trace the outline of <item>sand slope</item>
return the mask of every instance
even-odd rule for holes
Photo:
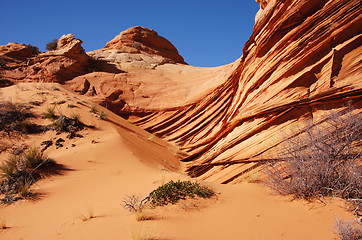
[[[41,180],[32,186],[32,191],[38,194],[36,199],[19,201],[11,205],[0,205],[0,219],[6,222],[8,229],[0,231],[0,239],[16,240],[21,239],[33,240],[50,239],[198,239],[331,239],[335,236],[332,230],[335,217],[349,218],[353,217],[345,211],[343,202],[335,200],[326,200],[327,205],[319,203],[309,204],[303,201],[291,201],[286,197],[276,196],[260,184],[245,183],[234,185],[222,185],[214,183],[205,183],[217,191],[217,196],[208,200],[185,200],[175,206],[147,210],[154,220],[137,222],[135,214],[130,213],[122,207],[122,200],[127,195],[135,194],[143,197],[162,184],[172,179],[189,179],[182,173],[183,167],[178,160],[177,149],[119,117],[108,112],[107,120],[101,120],[89,111],[92,104],[83,98],[68,91],[59,85],[30,83],[1,89],[1,99],[16,102],[43,101],[42,105],[31,110],[39,114],[52,102],[67,101],[58,105],[59,111],[66,115],[74,111],[81,115],[81,120],[87,124],[95,125],[96,129],[87,129],[80,131],[84,138],[66,139],[64,147],[57,149],[53,146],[46,150],[47,154],[67,169],[60,175],[55,175]],[[55,137],[65,137],[50,131],[44,134],[31,135],[21,140],[28,144],[38,146],[41,141]],[[91,212],[95,217],[85,221],[81,220]],[[68,109],[67,104],[77,105],[76,109]],[[48,121],[40,118],[32,120],[40,123]],[[2,153],[1,157],[5,157],[7,153]]]

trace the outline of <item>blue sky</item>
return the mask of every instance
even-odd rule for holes
[[[114,1],[103,0],[95,1],[41,0],[37,1],[11,0],[1,0],[2,11],[0,18],[2,25],[0,29],[0,46],[12,42],[30,44],[38,46],[40,50],[45,51],[45,44],[55,38],[60,38],[63,34],[72,33],[84,42],[82,45],[86,51],[90,51],[101,48],[122,31],[134,26],[141,26],[153,29],[173,43],[189,65],[207,67],[224,65],[232,62],[241,56],[243,46],[250,36],[254,25],[254,18],[260,6],[253,0],[212,0],[206,1],[202,0],[166,1],[162,0],[146,1],[142,0]]]

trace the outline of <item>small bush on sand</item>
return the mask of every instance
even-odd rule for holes
[[[55,107],[48,107],[42,114],[42,118],[54,119],[58,118],[57,117],[55,113]]]
[[[202,198],[209,198],[215,195],[214,191],[207,187],[203,186],[196,182],[186,181],[181,181],[179,180],[175,182],[171,180],[171,181],[159,187],[155,190],[150,193],[147,197],[141,200],[137,196],[133,195],[125,197],[123,201],[123,207],[132,212],[142,212],[146,205],[150,203],[152,207],[158,206],[162,206],[166,205],[170,203],[173,204],[177,203],[180,199],[193,198],[196,196]]]
[[[71,119],[72,119],[77,122],[80,122],[81,117],[80,114],[76,113],[72,113],[71,115]]]
[[[138,212],[143,210],[145,204],[142,204],[146,201],[140,201],[139,197],[135,195],[129,195],[131,196],[126,196],[123,200],[123,207],[131,212]]]
[[[51,51],[56,49],[57,48],[57,44],[58,40],[57,39],[53,39],[52,41],[46,44],[46,50]]]
[[[32,114],[25,110],[25,106],[20,105],[18,104],[14,104],[10,102],[0,102],[0,131],[3,131],[8,133],[9,135],[11,131],[17,130],[16,129],[19,123],[32,116]]]
[[[30,189],[31,184],[32,186],[32,181],[30,180],[24,180],[26,181],[22,181],[19,183],[17,191],[20,197],[22,198],[26,198],[31,194]]]
[[[358,224],[350,221],[346,222],[341,221],[343,220],[337,219],[336,220],[336,232],[340,240],[355,240],[362,239],[362,234],[361,225]]]
[[[209,198],[214,195],[214,192],[210,189],[204,186],[202,186],[198,183],[189,181],[179,181],[175,182],[171,180],[171,181],[159,187],[150,194],[150,202],[152,206],[161,206],[166,205],[170,203],[173,204],[177,203],[181,199],[185,199],[188,197],[194,198],[195,196],[203,198]]]
[[[17,169],[18,160],[17,156],[11,156],[11,157],[3,162],[0,166],[0,177],[3,178],[10,178]]]
[[[29,149],[24,152],[23,156],[26,166],[31,169],[37,169],[42,166],[52,164],[56,163],[51,159],[44,155],[43,152],[39,151],[38,149],[34,147],[30,147]]]
[[[297,198],[311,199],[329,195],[339,196],[343,198],[362,199],[362,169],[360,161],[361,155],[362,123],[362,113],[354,114],[351,108],[347,107],[344,111],[338,112],[334,112],[327,116],[318,124],[311,124],[306,127],[303,134],[299,134],[292,138],[287,139],[284,146],[281,150],[277,161],[272,162],[267,169],[268,180],[267,184],[281,194],[290,194]]]
[[[35,148],[30,148],[20,155],[13,155],[7,160],[3,162],[0,166],[0,195],[3,194],[6,196],[0,200],[5,203],[11,203],[18,199],[25,198],[30,195],[30,187],[35,181],[41,177],[40,173],[43,167],[51,165],[55,165],[54,160],[47,158],[42,152]]]

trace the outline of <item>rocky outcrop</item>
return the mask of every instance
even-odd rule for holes
[[[0,57],[6,61],[5,59],[11,60],[10,59],[21,61],[24,61],[33,56],[33,52],[30,47],[26,46],[25,44],[9,43],[6,45],[0,46]]]
[[[241,181],[244,174],[257,168],[270,157],[271,152],[275,150],[282,140],[281,133],[286,134],[292,129],[298,130],[306,119],[313,119],[317,122],[318,116],[330,109],[337,109],[350,100],[358,110],[362,106],[362,90],[362,28],[362,2],[355,0],[335,0],[309,1],[303,0],[285,1],[265,0],[257,16],[253,33],[243,50],[243,55],[234,71],[218,85],[207,91],[203,91],[207,81],[195,82],[192,89],[200,89],[192,100],[186,99],[183,104],[166,95],[149,95],[150,104],[138,105],[138,111],[130,112],[129,120],[164,139],[175,143],[189,156],[183,159],[187,164],[187,171],[192,175],[224,183]],[[152,99],[158,96],[160,101],[175,103],[162,108],[152,104]],[[175,84],[170,80],[167,86]],[[158,90],[162,92],[161,86]]]
[[[179,55],[177,50],[172,43],[163,37],[159,36],[156,31],[142,27],[138,26],[126,30],[122,32],[112,40],[105,45],[104,50],[118,50],[124,53],[143,53],[141,54],[156,56],[154,55],[160,56],[166,59],[172,63],[180,63],[185,64],[183,57]]]
[[[119,69],[126,70],[134,68],[144,68],[153,69],[158,66],[168,63],[175,63],[186,64],[182,56],[178,52],[174,45],[166,39],[160,36],[153,30],[137,26],[138,27],[133,27],[122,32],[112,40],[106,44],[104,48],[97,50],[88,53],[93,59],[115,65]],[[98,70],[104,71],[101,65]]]
[[[76,39],[73,34],[68,34],[62,36],[58,41],[57,47],[55,50],[40,54],[31,61],[30,66],[26,70],[26,80],[31,81],[53,82],[64,83],[68,80],[72,79],[77,76],[87,73],[91,70],[91,63],[90,59],[81,46],[82,42],[80,39]]]
[[[77,76],[87,73],[91,70],[92,64],[90,59],[81,46],[82,41],[75,38],[73,34],[69,34],[61,37],[58,42],[58,46],[56,50],[33,56],[33,52],[31,48],[22,44],[10,44],[0,47],[0,61],[2,62],[0,75],[2,79],[12,82],[23,81],[54,82],[65,83],[65,81],[72,79]]]

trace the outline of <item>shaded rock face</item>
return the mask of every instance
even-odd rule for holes
[[[25,61],[27,59],[32,57],[33,55],[33,53],[31,49],[24,44],[10,43],[9,44],[1,46],[0,47],[0,57],[6,59],[6,56],[9,60],[12,59],[21,61]]]

